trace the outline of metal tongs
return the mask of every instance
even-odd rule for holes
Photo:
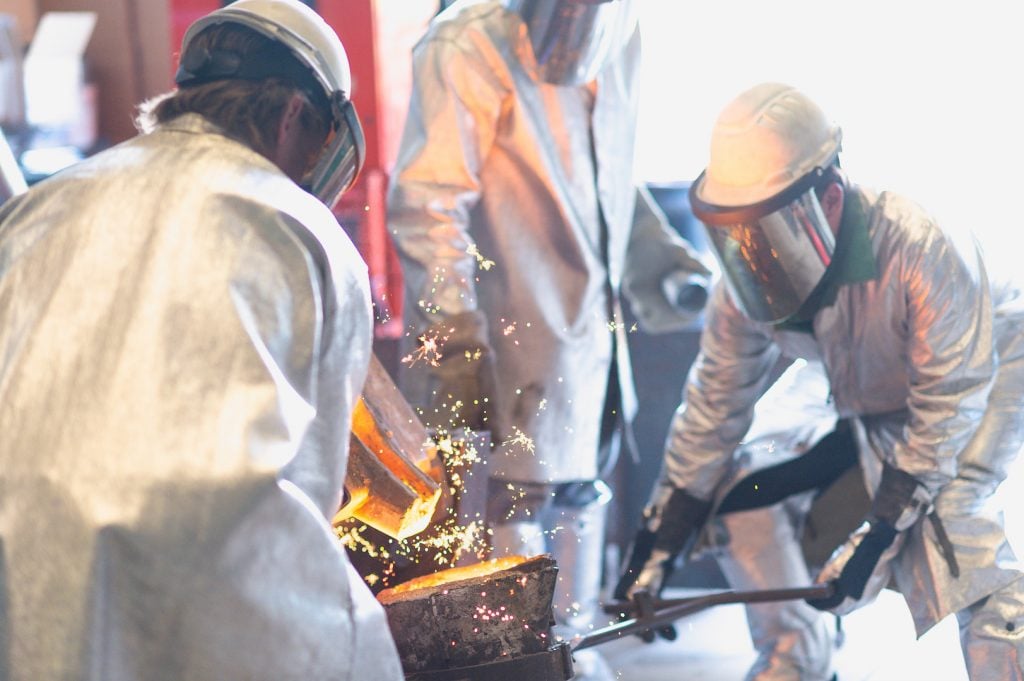
[[[673,599],[656,599],[645,591],[637,591],[629,601],[616,601],[603,604],[604,613],[626,618],[615,624],[596,630],[585,636],[573,647],[573,651],[588,648],[626,636],[651,631],[712,606],[728,604],[743,604],[808,599],[825,599],[834,595],[834,586],[830,584],[819,584],[807,587],[742,591],[727,590],[694,597]]]

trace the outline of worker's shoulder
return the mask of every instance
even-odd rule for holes
[[[886,191],[879,194],[871,224],[871,231],[876,244],[885,244],[891,257],[896,257],[896,253],[905,264],[915,263],[924,267],[935,267],[938,263],[959,261],[972,268],[979,254],[976,236],[968,226],[943,221],[916,201],[895,192]]]
[[[917,202],[899,193],[891,191],[883,191],[875,195],[865,191],[872,205],[871,210],[870,229],[876,238],[896,239],[907,244],[929,240],[946,238],[945,232],[933,214]]]

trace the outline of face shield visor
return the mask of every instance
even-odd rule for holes
[[[635,29],[636,17],[632,0],[506,0],[506,6],[520,15],[526,26],[541,80],[558,85],[579,85],[593,80],[609,59],[623,49]]]
[[[328,137],[322,150],[312,168],[307,174],[302,183],[304,187],[332,209],[343,193],[353,185],[365,159],[365,138],[355,109],[351,102],[340,93],[335,93],[330,104],[332,121]]]
[[[706,225],[712,247],[720,262],[726,282],[738,307],[750,318],[760,322],[779,323],[791,318],[808,299],[822,280],[834,254],[835,239],[815,192],[815,187],[823,176],[823,169],[817,168],[784,191],[764,201],[749,206],[723,207],[710,204],[700,198],[704,174],[690,187],[690,199],[694,214]]]
[[[365,140],[356,110],[346,94],[325,75],[327,69],[313,66],[313,57],[286,44],[276,42],[244,56],[231,50],[196,47],[191,38],[215,23],[216,13],[208,18],[206,26],[198,21],[184,40],[180,66],[174,79],[181,89],[227,79],[258,81],[274,77],[286,80],[302,91],[315,109],[329,117],[327,136],[323,147],[300,184],[332,209],[342,194],[352,186],[365,160]],[[261,27],[242,23],[247,28],[257,31]],[[304,50],[310,47],[302,43]]]

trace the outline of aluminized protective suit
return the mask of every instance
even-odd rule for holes
[[[10,198],[26,191],[27,187],[23,176],[12,151],[1,129],[0,132],[0,205]]]
[[[291,181],[271,161],[221,134],[201,117],[190,113],[75,166],[8,203],[0,212],[0,579],[0,677],[13,681],[233,679],[402,679],[401,668],[381,610],[340,549],[327,520],[339,505],[348,451],[348,425],[369,361],[371,316],[365,266],[326,207]]]
[[[591,85],[564,88],[540,80],[525,25],[517,14],[495,1],[458,3],[439,16],[414,51],[415,88],[389,199],[389,224],[403,261],[409,319],[417,333],[442,318],[477,309],[486,314],[497,373],[496,405],[490,422],[498,456],[492,457],[491,472],[517,481],[562,482],[597,478],[599,430],[614,351],[625,418],[633,417],[636,403],[618,297],[632,236],[679,244],[646,194],[638,194],[632,177],[640,43],[636,32],[620,55],[610,60]],[[411,401],[429,402],[429,384],[406,377]],[[472,247],[495,266],[479,272]],[[533,441],[533,451],[512,439],[518,429]],[[695,257],[693,271],[705,272]]]
[[[1018,678],[1020,649],[1019,619],[1024,616],[1019,567],[1006,539],[994,494],[1024,440],[1024,314],[1018,289],[989,276],[977,248],[941,230],[919,207],[895,195],[850,188],[845,199],[859,208],[876,268],[875,276],[839,286],[834,303],[819,310],[813,318],[813,334],[755,322],[740,313],[724,286],[717,287],[708,308],[701,352],[692,370],[684,401],[672,424],[666,451],[665,476],[670,483],[706,500],[720,494],[753,418],[755,402],[778,358],[803,358],[825,369],[829,409],[807,407],[801,429],[819,431],[837,416],[853,419],[867,489],[877,487],[883,460],[915,477],[935,496],[934,506],[954,547],[961,575],[955,579],[937,543],[933,527],[922,518],[913,528],[894,569],[896,585],[906,598],[919,635],[951,612],[959,615],[971,679]],[[786,575],[771,575],[774,563],[751,555],[737,569],[750,584],[763,586]],[[806,380],[807,404],[814,404],[820,385]]]

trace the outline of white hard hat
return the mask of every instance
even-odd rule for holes
[[[689,195],[692,211],[707,227],[711,245],[719,260],[734,301],[751,319],[777,324],[804,315],[814,292],[819,288],[832,261],[836,245],[833,231],[816,196],[816,187],[827,179],[826,169],[835,164],[840,147],[841,132],[807,96],[792,87],[776,83],[764,83],[742,93],[723,109],[713,128],[709,166],[691,186]]]
[[[711,135],[710,159],[697,195],[702,201],[718,206],[742,206],[755,204],[780,193],[815,169],[830,166],[840,150],[841,130],[829,121],[819,107],[804,94],[791,86],[778,83],[763,83],[743,92],[724,108],[717,119]]]
[[[243,25],[289,48],[300,61],[310,69],[328,95],[339,91],[349,97],[351,90],[351,72],[345,49],[334,30],[313,10],[298,0],[237,0],[226,7],[214,11],[191,24],[184,37],[181,50],[182,58],[188,53],[191,40],[206,28],[223,23],[233,23]]]
[[[298,0],[238,0],[195,21],[186,31],[181,48],[181,65],[175,78],[180,87],[218,80],[235,78],[255,80],[275,76],[288,78],[308,90],[316,85],[314,100],[325,100],[330,110],[334,134],[322,152],[308,179],[309,189],[329,206],[333,206],[340,194],[353,184],[365,158],[365,143],[360,123],[349,98],[352,84],[350,67],[344,47],[334,30],[313,10]],[[210,27],[229,23],[244,26],[287,48],[300,66],[295,68],[271,57],[261,60],[240,60],[237,55],[198,53],[192,46],[194,38]]]

